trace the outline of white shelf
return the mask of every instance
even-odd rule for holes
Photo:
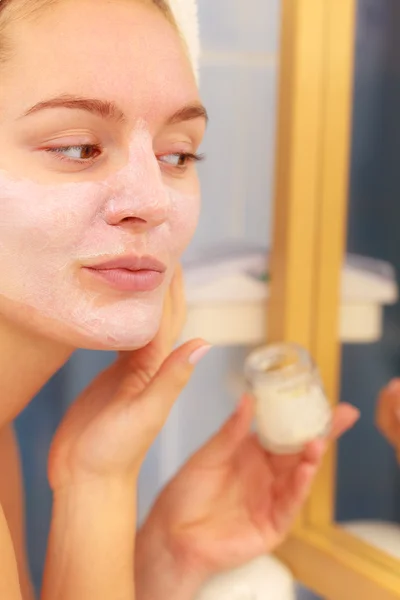
[[[220,247],[213,257],[210,251],[206,257],[190,262],[185,270],[187,284],[188,318],[182,339],[201,337],[216,345],[257,345],[265,342],[267,330],[266,305],[269,291],[268,285],[255,277],[267,262],[266,252],[259,249],[249,249],[232,251],[224,253]],[[343,343],[371,343],[379,340],[382,334],[383,306],[397,302],[398,293],[393,269],[387,263],[357,256],[349,255],[343,268],[342,285],[342,300],[340,310],[339,335]]]
[[[183,339],[201,337],[215,345],[257,345],[265,342],[267,329],[267,323],[265,302],[233,303],[208,304],[206,303],[189,306],[188,319],[183,335]],[[355,304],[346,304],[341,307],[340,322],[340,338],[343,343],[371,343],[376,341],[381,337],[382,307],[377,304]]]

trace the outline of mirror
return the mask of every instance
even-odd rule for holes
[[[378,391],[396,371],[398,319],[397,290],[394,266],[399,268],[399,257],[396,245],[396,136],[396,22],[400,25],[399,12],[395,0],[304,1],[296,3],[282,1],[282,26],[279,116],[274,217],[273,254],[271,264],[271,293],[268,305],[268,342],[285,341],[297,342],[309,349],[320,369],[328,395],[334,405],[339,399],[360,405],[363,416],[359,425],[338,444],[329,449],[308,501],[289,538],[277,554],[312,591],[331,600],[398,600],[400,596],[400,562],[386,536],[384,545],[353,524],[366,518],[367,528],[384,518],[391,536],[396,531],[398,496],[398,469],[393,452],[375,428],[374,415]],[[344,319],[345,295],[352,310],[351,318]],[[363,339],[353,333],[363,333]]]
[[[398,164],[400,136],[400,45],[398,33],[400,29],[400,6],[396,0],[358,0],[353,107],[352,145],[349,194],[347,252],[385,261],[394,269],[393,278],[398,280],[400,272],[400,245],[398,235],[400,220],[400,172]],[[396,459],[396,453],[376,427],[376,406],[380,391],[391,379],[400,376],[400,304],[392,297],[394,304],[385,308],[382,317],[382,329],[373,344],[342,345],[341,398],[355,404],[361,411],[361,420],[354,430],[339,442],[336,500],[336,519],[348,530],[368,543],[400,560],[400,466]]]

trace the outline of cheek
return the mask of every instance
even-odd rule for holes
[[[201,204],[200,193],[195,195],[186,195],[174,192],[171,195],[171,225],[172,243],[177,254],[181,254],[190,242],[196,230],[198,224]]]
[[[0,196],[2,212],[0,219],[0,247],[6,250],[7,246],[12,244],[14,251],[21,252],[25,250],[31,254],[35,254],[40,251],[45,254],[55,253],[59,254],[77,245],[82,238],[83,232],[90,226],[99,203],[99,196],[98,191],[90,189],[87,185],[75,184],[53,187],[42,186],[29,182],[10,182],[0,179]]]

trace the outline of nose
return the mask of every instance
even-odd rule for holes
[[[131,144],[128,163],[124,168],[107,181],[107,185],[110,192],[105,209],[105,220],[109,225],[122,227],[139,233],[158,227],[167,221],[170,204],[169,194],[163,182],[158,162],[154,154],[151,142],[141,140]]]

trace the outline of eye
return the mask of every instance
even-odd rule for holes
[[[90,144],[84,145],[69,146],[59,147],[54,147],[46,148],[45,151],[49,153],[57,155],[57,158],[64,160],[68,160],[78,162],[90,162],[94,160],[102,153],[102,149],[98,145]]]
[[[172,167],[179,169],[184,169],[192,162],[198,162],[203,160],[205,156],[191,153],[172,153],[174,154],[165,155],[158,157],[158,160]]]

